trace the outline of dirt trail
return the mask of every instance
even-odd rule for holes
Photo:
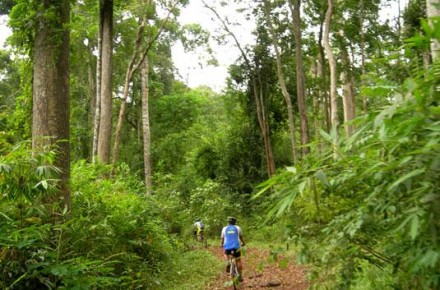
[[[278,257],[277,262],[272,261],[269,251],[251,247],[247,247],[245,255],[243,259],[244,273],[243,271],[244,282],[240,284],[240,289],[265,289],[288,290],[304,290],[308,289],[310,285],[307,280],[305,268],[295,264],[293,260],[287,260],[282,257]],[[206,290],[219,290],[230,289],[224,286],[227,285],[228,277],[227,273],[224,272],[219,274],[218,278],[210,283],[206,288]],[[219,247],[209,247],[209,251],[211,252],[220,259],[224,259],[222,251]]]

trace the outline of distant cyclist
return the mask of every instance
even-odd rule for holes
[[[236,259],[237,267],[239,274],[239,280],[241,281],[243,280],[242,275],[241,249],[241,246],[244,246],[245,244],[242,231],[240,227],[236,224],[237,220],[233,217],[228,217],[228,225],[223,228],[221,234],[221,246],[223,247],[225,256],[229,260],[229,256],[234,256]],[[226,270],[228,273],[230,267],[229,262],[228,262]]]
[[[193,225],[193,229],[194,239],[198,241],[204,241],[204,229],[205,227],[203,223],[200,218],[197,218],[194,223]]]

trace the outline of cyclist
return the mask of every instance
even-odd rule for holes
[[[236,258],[237,268],[239,275],[239,281],[243,281],[242,274],[241,250],[240,248],[246,244],[244,240],[242,231],[240,227],[236,223],[236,219],[233,217],[228,217],[228,225],[223,228],[221,234],[221,246],[223,247],[225,256],[227,258],[228,262],[226,269],[228,273],[230,268],[229,260],[229,256],[233,256]]]
[[[200,218],[196,218],[194,223],[193,225],[193,229],[194,239],[196,240],[203,241],[204,239],[204,225]]]

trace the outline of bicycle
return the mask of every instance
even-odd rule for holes
[[[204,231],[199,229],[198,229],[196,233],[193,237],[194,242],[200,243],[205,247],[207,247],[207,240],[206,242],[204,235]]]
[[[228,255],[229,271],[229,273],[228,273],[231,280],[232,285],[234,290],[238,289],[239,284],[240,282],[240,278],[238,269],[236,261],[237,258],[232,255]]]

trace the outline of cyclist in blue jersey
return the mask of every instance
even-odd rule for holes
[[[245,245],[242,231],[240,227],[236,223],[236,219],[233,217],[228,217],[228,225],[223,228],[221,234],[221,246],[223,247],[226,258],[231,255],[236,258],[238,273],[239,271],[239,280],[242,281],[242,272],[241,251],[240,247]],[[226,269],[227,272],[229,272],[229,266],[230,268],[229,262]]]

